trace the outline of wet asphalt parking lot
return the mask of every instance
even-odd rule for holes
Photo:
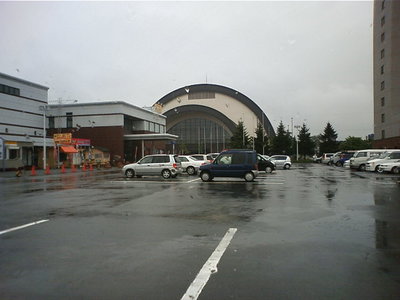
[[[253,183],[238,179],[219,179],[206,183],[195,176],[184,175],[167,181],[157,177],[126,179],[116,170],[30,176],[0,178],[0,299],[272,299],[400,299],[400,176],[359,172],[317,164],[296,165],[290,170],[278,170],[271,174],[261,174]]]

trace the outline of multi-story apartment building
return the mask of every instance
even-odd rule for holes
[[[400,1],[382,0],[375,0],[374,5],[374,34],[373,38],[374,56],[374,146],[378,148],[400,148]]]
[[[44,127],[44,113],[43,109],[46,107],[48,99],[48,87],[8,75],[0,73],[0,169],[14,169],[26,166],[38,165],[42,162],[43,150],[43,145],[45,141],[48,148],[54,146],[53,140],[48,138],[44,141],[43,137]]]

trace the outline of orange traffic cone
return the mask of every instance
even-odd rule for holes
[[[61,173],[65,173],[66,171],[65,172],[65,167],[63,163],[61,166]]]
[[[83,166],[82,171],[86,171],[86,164],[83,164]]]
[[[50,168],[47,164],[45,172],[46,176],[47,175],[51,174],[50,169]]]
[[[72,164],[71,171],[72,172],[76,172],[76,169],[74,164]]]
[[[91,171],[93,171],[93,165],[92,164],[88,165],[90,166],[89,169]]]
[[[35,176],[36,174],[35,166],[32,166],[31,172],[31,176]]]

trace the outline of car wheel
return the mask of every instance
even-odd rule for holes
[[[130,169],[127,169],[125,172],[125,176],[128,178],[133,178],[135,173],[134,170]]]
[[[289,164],[285,164],[284,167],[284,169],[290,169],[291,166]]]
[[[272,167],[267,166],[265,170],[265,173],[272,173],[273,170]]]
[[[377,173],[383,173],[384,172],[383,168],[379,167],[377,171],[379,172]]]
[[[194,175],[195,173],[195,168],[191,166],[190,166],[188,167],[187,167],[186,171],[188,174],[189,175]]]
[[[200,175],[200,176],[202,180],[202,181],[207,182],[212,180],[212,178],[209,172],[202,172]]]
[[[360,171],[365,171],[366,169],[366,165],[365,164],[361,164],[358,169]]]
[[[392,173],[397,174],[399,174],[400,172],[400,168],[398,167],[393,167],[392,169]]]
[[[168,179],[171,177],[171,173],[170,170],[165,169],[165,170],[162,171],[161,174],[164,179]]]
[[[244,175],[244,179],[248,182],[254,181],[254,174],[252,172],[248,172]]]
[[[338,167],[342,167],[343,165],[344,164],[339,161],[337,161],[335,165]]]
[[[379,172],[380,165],[377,165],[375,169],[375,172]]]

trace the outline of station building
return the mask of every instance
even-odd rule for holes
[[[267,136],[275,136],[274,130],[269,120],[266,115],[256,103],[245,95],[236,90],[224,86],[212,84],[196,84],[177,89],[164,96],[153,105],[153,109],[167,117],[166,127],[166,131],[171,134],[178,136],[177,145],[177,150],[186,153],[208,153],[219,152],[229,147],[230,139],[234,132],[238,123],[242,120],[249,136],[255,136],[255,131],[259,123],[262,124]]]
[[[136,161],[145,155],[157,153],[164,153],[173,152],[174,143],[171,142],[176,140],[177,136],[166,133],[166,117],[153,111],[135,106],[122,101],[105,101],[101,102],[71,103],[62,103],[50,104],[47,116],[50,135],[65,133],[71,133],[72,138],[90,140],[90,146],[103,148],[110,152],[111,164],[130,162]]]

